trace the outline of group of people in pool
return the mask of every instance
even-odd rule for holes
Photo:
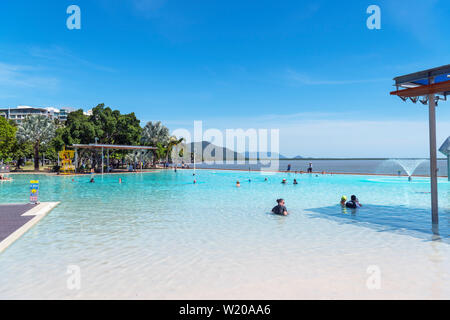
[[[237,181],[236,182],[236,187],[240,187],[241,185],[239,180]],[[298,185],[298,181],[295,179],[293,179],[293,183],[294,185]],[[281,181],[282,184],[287,184],[287,180],[286,179],[282,179],[282,183]],[[268,179],[267,176],[264,180],[265,182],[269,180]],[[248,182],[251,182],[251,179],[248,179]]]
[[[293,179],[293,184],[296,185],[298,184],[298,181],[295,179]],[[287,180],[285,179],[283,179],[281,183],[283,184],[287,184]]]
[[[342,207],[350,208],[354,209],[361,208],[362,206],[359,201],[357,197],[353,194],[350,201],[347,201],[347,197],[346,196],[342,196],[340,203]],[[287,216],[289,214],[285,205],[285,200],[281,198],[276,200],[277,201],[277,205],[272,209],[272,213],[279,215]]]
[[[342,196],[341,198],[340,205],[343,207],[355,209],[362,207],[362,203],[361,205],[358,199],[355,195],[352,195],[349,202],[348,200],[347,202],[347,198],[346,196]]]

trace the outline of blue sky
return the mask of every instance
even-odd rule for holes
[[[289,155],[344,157],[426,157],[428,148],[427,109],[421,105],[405,103],[389,94],[395,76],[449,63],[450,44],[448,40],[450,3],[444,0],[338,1],[241,1],[103,0],[41,1],[3,0],[0,4],[0,107],[21,105],[44,106],[70,106],[87,110],[102,102],[125,113],[134,111],[141,120],[162,120],[171,129],[192,128],[194,120],[202,120],[206,128],[280,128],[281,153]],[[450,134],[450,103],[442,103],[438,110],[438,145]],[[66,9],[71,3],[81,7],[82,30],[67,30],[66,25]],[[375,3],[381,8],[382,30],[370,30],[366,27],[367,7]]]

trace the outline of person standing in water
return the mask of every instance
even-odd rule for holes
[[[277,203],[279,204],[272,209],[272,213],[279,215],[287,216],[288,214],[287,208],[285,207],[285,203],[284,199],[277,199]]]
[[[345,207],[346,205],[347,198],[345,195],[341,197],[340,204],[342,207]]]
[[[313,171],[312,163],[310,162],[309,161],[308,173],[312,173]]]

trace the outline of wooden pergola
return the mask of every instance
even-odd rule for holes
[[[120,145],[100,144],[75,144],[71,146],[75,149],[75,170],[77,170],[78,156],[78,149],[90,149],[101,150],[101,161],[102,159],[101,165],[102,175],[104,172],[104,151],[107,150],[107,164],[109,167],[109,150],[113,149],[116,150],[138,150],[142,151],[147,150],[155,150],[155,147],[143,146]],[[142,152],[141,154],[141,162],[142,160]]]
[[[428,105],[429,111],[429,133],[430,155],[430,168],[431,192],[432,224],[438,224],[438,197],[437,170],[436,123],[435,109],[440,99],[446,102],[448,94],[450,96],[450,65],[446,65],[441,67],[426,70],[394,78],[396,90],[389,94],[399,96],[403,101],[411,100],[414,103],[420,102],[425,105]]]

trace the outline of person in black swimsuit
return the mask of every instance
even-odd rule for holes
[[[284,216],[288,215],[287,208],[285,207],[285,203],[284,199],[278,199],[277,202],[279,204],[272,209],[272,213],[279,215],[284,215]]]

